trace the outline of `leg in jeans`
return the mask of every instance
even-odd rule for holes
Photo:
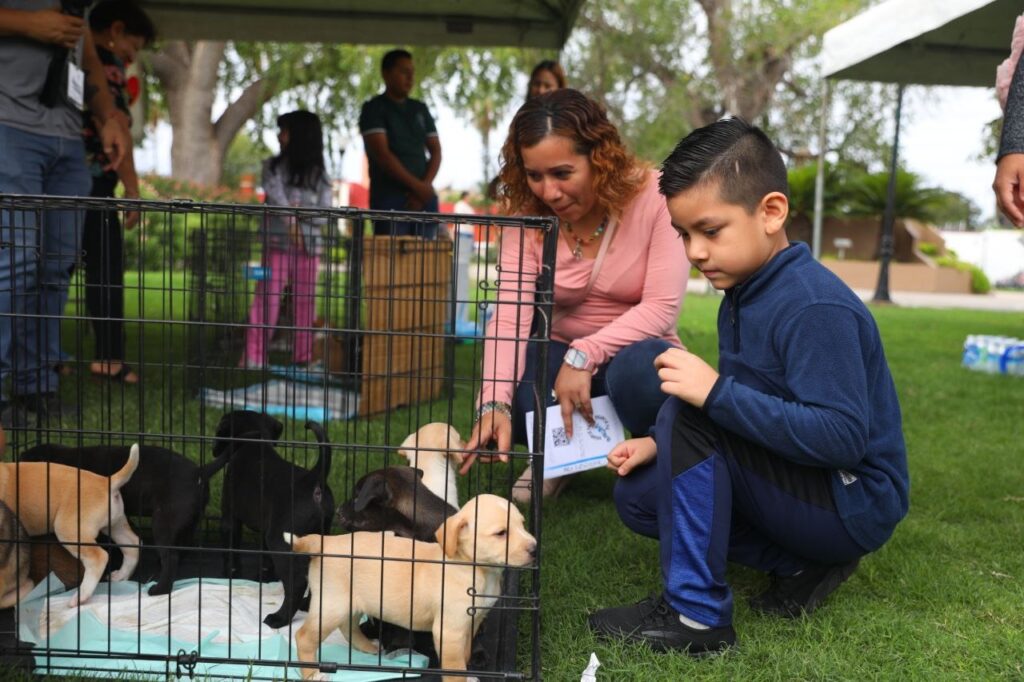
[[[290,258],[288,252],[268,246],[263,259],[264,266],[270,269],[269,276],[258,282],[250,311],[245,356],[246,364],[261,365],[267,362],[267,348],[279,316],[282,292],[289,279]]]
[[[605,372],[605,382],[608,394],[623,425],[635,436],[645,436],[654,424],[660,408],[667,396],[660,389],[661,382],[654,367],[654,361],[657,356],[674,346],[663,339],[647,339],[632,344],[620,350],[600,373]]]
[[[81,223],[77,211],[7,211],[0,213],[0,298],[0,386],[8,374],[14,374],[14,394],[56,391],[56,378],[50,367],[59,359],[59,325],[78,241],[78,233]],[[39,135],[0,125],[0,149],[4,150],[0,173],[0,193],[23,194],[52,194],[80,196],[88,193],[89,178],[84,159],[84,148],[80,139],[75,140]],[[60,258],[57,263],[47,262],[47,256],[56,256],[70,250],[72,258]],[[52,321],[32,318],[55,310]],[[46,336],[55,337],[49,352],[43,345]]]
[[[867,553],[847,534],[832,500],[830,474],[827,470],[793,464],[716,426],[704,413],[671,397],[659,413],[655,431],[659,449],[656,462],[616,482],[615,500],[620,515],[630,528],[649,536],[657,527],[666,600],[676,611],[700,623],[718,628],[732,623],[732,594],[724,579],[727,559],[774,574],[789,575],[809,566],[848,562]]]
[[[293,362],[297,364],[308,364],[312,358],[313,344],[312,327],[315,319],[317,274],[319,258],[315,255],[307,254],[304,249],[294,247],[289,251],[294,260],[294,276],[292,282],[292,303],[295,329],[293,349]]]

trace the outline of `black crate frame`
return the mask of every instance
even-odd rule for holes
[[[523,273],[502,273],[491,238],[476,263],[476,284],[467,300],[429,301],[446,307],[451,325],[460,304],[475,306],[480,316],[491,306],[496,288],[533,289],[534,319],[530,342],[537,342],[540,357],[536,386],[546,386],[546,360],[553,296],[553,267],[558,235],[555,218],[520,218],[370,211],[348,208],[310,209],[194,202],[189,200],[160,201],[0,195],[0,248],[13,254],[15,220],[32,216],[41,241],[44,216],[63,211],[79,224],[87,210],[122,216],[135,211],[142,217],[136,231],[126,233],[125,269],[140,273],[135,287],[124,286],[126,306],[123,323],[137,327],[133,343],[125,348],[143,381],[139,390],[114,382],[87,387],[85,362],[60,395],[82,408],[73,418],[46,415],[8,430],[8,462],[32,444],[51,442],[74,444],[127,444],[138,440],[192,453],[198,463],[210,462],[213,439],[210,418],[224,412],[198,401],[191,413],[167,414],[175,399],[195,403],[201,388],[250,372],[234,368],[231,356],[235,349],[223,340],[238,331],[238,301],[248,298],[248,283],[230,279],[218,286],[213,275],[230,273],[240,259],[253,260],[251,251],[239,253],[216,241],[226,233],[250,247],[260,245],[260,226],[272,218],[319,222],[330,226],[324,245],[326,271],[318,303],[327,303],[327,334],[340,335],[345,356],[340,383],[366,381],[360,361],[368,337],[386,338],[388,348],[403,339],[426,337],[444,347],[443,373],[412,371],[409,382],[444,380],[440,396],[428,403],[390,404],[383,416],[358,415],[335,425],[331,435],[335,466],[346,485],[337,491],[336,502],[349,498],[352,482],[382,457],[386,467],[397,460],[394,443],[416,426],[434,420],[472,424],[473,415],[456,414],[456,395],[480,384],[482,326],[468,353],[450,328],[431,334],[393,330],[366,330],[363,285],[368,230],[377,221],[395,221],[480,226],[488,237],[519,229],[543,240],[543,264],[535,280],[525,281]],[[535,565],[527,569],[505,569],[503,595],[484,624],[477,639],[490,638],[490,669],[471,670],[479,679],[540,679],[540,550]],[[52,656],[149,659],[165,662],[165,674],[192,674],[199,663],[240,663],[240,659],[205,657],[200,649],[160,655],[83,650],[35,651],[37,665],[55,674],[63,671],[45,664]],[[61,317],[61,340],[81,361],[87,327],[94,319],[82,310],[83,282],[74,279],[69,296],[78,309]],[[289,460],[307,468],[316,450],[301,432],[301,421],[293,414],[277,447]],[[516,473],[477,465],[462,488],[508,496]],[[534,422],[534,452],[506,452],[512,461],[532,461],[534,491],[542,484],[544,409]],[[182,548],[196,556],[199,575],[225,551],[205,544],[215,503],[211,500],[201,527],[199,546]],[[541,495],[534,495],[527,513],[527,528],[541,542]],[[530,653],[518,652],[520,614],[529,622]],[[14,641],[0,637],[0,657],[25,654]],[[261,549],[232,549],[253,563],[272,553]],[[321,666],[324,671],[378,669],[350,662]],[[456,672],[429,668],[388,668],[419,676]],[[147,294],[160,293],[160,313],[151,319],[147,311]],[[316,332],[319,328],[284,325],[287,332]],[[391,353],[379,375],[391,382]],[[39,317],[0,314],[32,325]],[[395,248],[408,249],[432,243],[417,239]],[[277,661],[245,659],[249,664],[277,666]],[[347,237],[334,228],[344,221],[350,227]],[[451,269],[450,291],[455,291],[458,273]],[[458,260],[459,239],[455,237],[451,260]],[[534,395],[535,405],[547,405],[547,396]],[[322,384],[326,394],[330,371],[323,370]],[[160,546],[142,542],[142,553]],[[302,666],[290,660],[283,663],[289,670]],[[160,382],[159,393],[145,385]],[[455,365],[469,365],[468,376]],[[41,247],[32,254],[41,263]],[[129,315],[132,300],[137,317]],[[187,238],[178,244],[179,231]],[[267,370],[256,373],[266,380]]]

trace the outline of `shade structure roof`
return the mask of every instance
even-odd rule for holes
[[[993,86],[996,66],[1007,57],[1015,18],[1024,11],[1023,0],[886,0],[830,30],[824,35],[822,55],[824,75],[829,78],[911,84],[969,86]]]
[[[560,49],[568,37],[584,0],[142,0],[141,4],[160,29],[161,37],[176,39],[247,40],[290,42],[407,45],[507,46]]]

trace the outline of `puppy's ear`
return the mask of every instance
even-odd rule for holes
[[[260,415],[261,419],[261,425],[262,437],[276,442],[279,438],[283,431],[283,423],[271,416],[264,413]]]
[[[386,480],[381,476],[373,476],[365,480],[361,488],[357,491],[357,495],[353,506],[356,512],[361,512],[367,508],[372,502],[380,500],[386,504],[392,499],[392,494]]]
[[[462,514],[457,514],[448,518],[446,522],[440,526],[436,532],[436,539],[447,557],[454,558],[458,554],[460,543],[460,537],[463,530],[467,523],[466,517]]]
[[[454,444],[458,449],[448,451],[447,455],[456,466],[461,466],[465,460],[466,454],[464,451],[465,446],[465,442],[461,440]]]

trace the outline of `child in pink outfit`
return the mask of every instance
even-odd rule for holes
[[[292,359],[295,364],[308,364],[312,357],[318,259],[319,233],[327,219],[279,215],[267,215],[262,236],[264,250],[263,265],[268,274],[257,285],[254,299],[250,310],[245,352],[239,366],[264,367],[268,360],[267,347],[278,320],[282,291],[290,282],[293,305],[295,333]],[[267,204],[276,206],[327,207],[331,206],[331,186],[324,166],[321,122],[317,116],[307,111],[296,111],[281,116],[278,120],[281,154],[264,161],[262,179]]]

